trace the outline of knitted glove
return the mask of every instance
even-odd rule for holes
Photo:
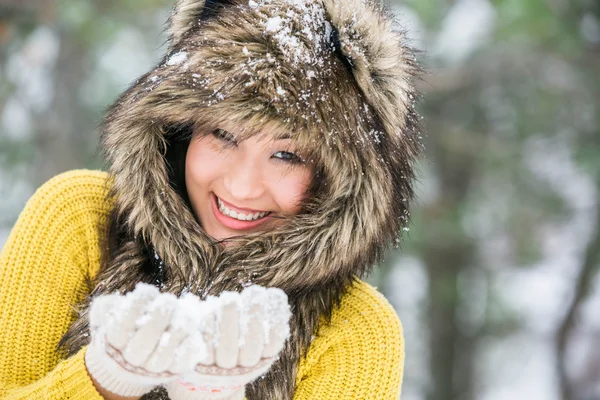
[[[155,286],[139,283],[133,291],[125,295],[115,294],[99,296],[92,301],[89,314],[91,338],[85,357],[86,366],[90,375],[103,387],[113,393],[123,396],[140,396],[157,386],[175,378],[171,369],[190,370],[206,352],[203,339],[199,331],[199,320],[193,317],[188,310],[200,308],[200,300],[195,296],[178,299],[173,294],[161,293]]]
[[[166,387],[170,398],[174,400],[196,400],[213,399],[242,400],[244,396],[244,386],[267,372],[277,357],[289,335],[289,319],[291,314],[286,295],[281,289],[251,286],[240,292],[224,292],[218,297],[210,297],[203,303],[202,332],[207,348],[206,354],[193,369],[181,374],[181,379],[167,383]]]

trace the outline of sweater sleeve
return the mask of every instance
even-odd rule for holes
[[[82,300],[88,291],[86,280],[95,274],[99,265],[98,224],[108,215],[104,205],[106,174],[92,171],[72,171],[53,178],[36,191],[21,214],[0,254],[0,342],[2,346],[0,353],[0,399],[63,399],[74,398],[101,399],[87,373],[83,357],[85,349],[69,359],[62,359],[56,350],[57,343],[73,321],[73,306]]]
[[[318,335],[314,338],[305,358],[301,361],[297,381],[295,400],[321,399],[356,399],[397,400],[400,396],[404,357],[404,346],[401,325],[396,313],[386,299],[372,287],[363,282],[357,282],[343,300],[339,309],[334,313],[330,324],[321,328]]]

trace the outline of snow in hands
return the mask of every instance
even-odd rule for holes
[[[90,310],[90,325],[92,342],[86,355],[86,363],[90,372],[100,384],[109,389],[123,386],[121,380],[134,389],[125,391],[124,395],[138,394],[147,385],[167,384],[180,385],[182,381],[195,386],[228,388],[232,390],[244,386],[268,370],[281,350],[289,334],[289,319],[291,315],[286,294],[279,289],[250,286],[240,292],[224,292],[218,297],[209,296],[204,302],[190,292],[178,298],[168,293],[162,293],[152,285],[139,283],[133,291],[125,295],[115,294],[99,296],[93,300]]]

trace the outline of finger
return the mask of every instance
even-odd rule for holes
[[[197,316],[202,334],[203,340],[206,346],[206,352],[203,358],[200,359],[199,363],[203,365],[215,365],[216,353],[215,349],[218,345],[217,315],[221,306],[221,300],[218,298],[213,296],[209,296],[206,300],[202,302],[201,314]]]
[[[181,345],[185,338],[194,333],[200,335],[198,319],[194,317],[196,312],[201,306],[201,300],[196,296],[189,294],[177,300],[177,303],[172,315],[169,327],[161,336],[155,349],[145,364],[147,369],[152,372],[161,372],[167,370],[174,372],[169,366],[176,365],[175,352]],[[186,358],[196,357],[198,361],[205,354],[195,354],[185,355]],[[186,368],[177,368],[177,372]]]
[[[268,288],[267,293],[268,297],[266,311],[269,323],[269,333],[266,340],[266,344],[262,356],[266,358],[276,357],[284,346],[286,340],[289,336],[290,332],[289,327],[289,322],[291,314],[287,296],[281,289],[275,288]]]
[[[104,326],[107,326],[112,318],[112,310],[117,302],[123,297],[117,294],[110,294],[108,295],[99,295],[92,300],[90,307],[89,316],[88,315],[90,328],[93,329]]]
[[[136,322],[140,316],[144,308],[155,298],[160,294],[157,288],[151,285],[138,283],[133,291],[128,293],[124,296],[121,296],[122,300],[117,303],[113,310],[114,317],[111,325],[107,327],[106,336],[108,342],[114,347],[120,350],[123,350],[136,329]]]
[[[173,363],[175,349],[179,346],[188,335],[186,331],[177,330],[172,332],[170,329],[163,332],[159,339],[156,347],[144,364],[145,369],[151,372],[163,372],[169,370],[169,366]]]
[[[242,303],[242,314],[240,320],[240,338],[239,365],[246,367],[250,367],[255,365],[260,361],[265,344],[265,324],[266,312],[267,290],[263,287],[254,285],[247,288],[241,293]]]
[[[186,337],[176,348],[174,351],[172,361],[168,368],[169,371],[179,375],[193,372],[194,368],[199,361],[204,358],[207,350],[207,347],[200,332],[195,332]]]
[[[235,292],[223,292],[219,297],[221,306],[217,315],[217,333],[218,343],[215,350],[216,366],[229,369],[234,368],[237,364],[238,359],[239,323],[239,311],[240,295]]]
[[[163,293],[154,299],[143,311],[142,315],[137,318],[136,325],[137,329],[125,347],[123,353],[123,357],[131,364],[135,366],[142,366],[154,350],[158,344],[162,335],[167,329],[170,323],[172,314],[176,306],[177,299],[173,294],[167,293]]]

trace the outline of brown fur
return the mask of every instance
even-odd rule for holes
[[[170,19],[170,49],[161,63],[125,91],[109,110],[104,123],[102,143],[111,173],[111,199],[115,205],[113,216],[123,236],[103,263],[91,295],[82,306],[81,314],[62,342],[72,353],[87,343],[87,306],[92,296],[115,291],[129,292],[138,281],[154,282],[147,268],[152,258],[147,245],[153,246],[165,264],[163,290],[179,294],[189,290],[202,296],[239,289],[248,282],[285,289],[292,306],[291,338],[271,372],[247,388],[247,399],[291,399],[294,393],[297,365],[322,317],[327,318],[353,279],[365,276],[387,247],[397,241],[402,227],[408,223],[408,207],[413,196],[414,162],[421,149],[413,101],[416,96],[412,83],[419,70],[402,34],[392,31],[390,18],[378,2],[361,0],[319,0],[309,5],[308,12],[322,12],[339,39],[339,49],[334,49],[327,39],[317,43],[306,32],[298,36],[301,49],[289,54],[273,34],[265,30],[266,18],[307,13],[284,0],[256,0],[260,7],[252,9],[246,0],[222,7],[212,19],[199,20],[204,8],[204,1],[179,0]],[[314,168],[314,183],[299,215],[290,217],[280,229],[235,239],[235,245],[225,248],[208,237],[171,181],[166,156],[174,137],[174,126],[190,126],[202,134],[224,123],[238,127],[243,135],[270,132],[290,132],[306,153]],[[317,19],[314,25],[293,19],[289,28],[300,31],[307,25],[323,36],[328,28]],[[177,64],[171,56],[184,51],[188,58]],[[307,56],[294,61],[294,53]]]

